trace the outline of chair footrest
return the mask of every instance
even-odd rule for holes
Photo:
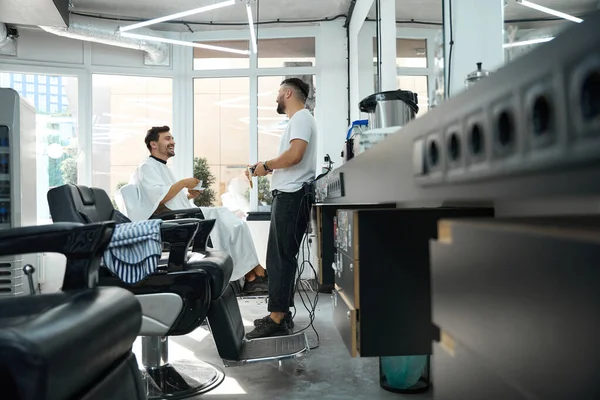
[[[239,366],[251,363],[269,361],[275,361],[299,357],[308,352],[309,348],[308,342],[305,333],[297,333],[291,335],[257,339],[243,342],[239,360],[223,360],[225,367]]]

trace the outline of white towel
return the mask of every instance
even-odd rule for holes
[[[104,265],[126,283],[133,284],[143,279],[148,275],[154,273],[157,269],[159,260],[162,253],[162,246],[160,229],[163,221],[159,219],[155,219],[145,221],[117,224],[110,243],[104,254]]]

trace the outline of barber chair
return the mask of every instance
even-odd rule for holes
[[[102,254],[108,245],[114,229],[114,222],[92,224],[65,223],[0,230],[0,256],[48,252],[64,254],[67,259],[63,291],[59,293],[0,298],[0,379],[2,383],[0,398],[15,400],[145,400],[146,396],[136,358],[131,350],[142,323],[140,304],[130,292],[119,288],[97,288],[98,270]],[[24,269],[30,280],[30,288],[33,292],[32,266],[27,264]]]
[[[165,271],[159,271],[134,285],[124,283],[105,268],[101,268],[100,285],[125,287],[134,293],[142,305],[143,320],[141,332],[143,364],[147,372],[158,369],[164,376],[166,365],[173,374],[179,370],[189,375],[184,379],[191,388],[178,387],[170,392],[170,398],[182,398],[191,394],[204,393],[213,388],[215,383],[224,378],[216,373],[217,368],[202,362],[180,366],[176,369],[166,363],[167,337],[188,334],[198,327],[206,317],[219,354],[225,366],[238,366],[261,361],[280,360],[297,357],[309,351],[305,333],[248,341],[244,339],[245,331],[237,299],[229,282],[233,266],[231,257],[220,251],[205,251],[206,241],[215,220],[199,220],[193,217],[200,211],[192,209],[172,212],[173,220],[165,221],[162,225],[177,224],[186,226],[193,222],[198,226],[209,225],[211,229],[204,229],[200,238],[194,231],[178,243],[171,243],[169,260],[178,258],[179,262],[170,262]],[[51,189],[48,194],[50,212],[55,222],[70,221],[89,223],[104,221],[130,222],[116,212],[107,194],[101,189],[68,184]],[[200,271],[209,276],[208,284],[190,282],[188,276]],[[188,298],[203,299],[209,303],[208,309],[200,308],[190,310]],[[163,393],[174,385],[171,379],[168,385],[158,385]],[[205,389],[201,388],[200,379],[214,382]],[[175,250],[182,255],[174,257]],[[193,247],[194,252],[185,252]],[[196,384],[190,377],[196,378]]]

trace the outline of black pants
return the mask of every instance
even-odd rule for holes
[[[311,198],[305,195],[304,189],[300,189],[299,191],[292,193],[274,191],[271,212],[271,219],[266,258],[266,267],[269,275],[268,286],[269,297],[268,312],[287,312],[289,308],[294,306],[294,288],[296,272],[298,266],[296,257],[298,253],[302,239],[306,231],[310,216]]]

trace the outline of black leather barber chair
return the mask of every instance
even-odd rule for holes
[[[135,294],[142,306],[143,320],[141,332],[142,338],[142,358],[146,371],[159,370],[165,372],[167,345],[166,336],[185,335],[197,328],[206,316],[219,354],[225,366],[237,366],[260,361],[279,360],[296,357],[309,351],[305,333],[282,337],[244,341],[245,330],[235,294],[229,283],[233,266],[231,257],[220,251],[205,251],[206,242],[215,221],[190,218],[169,220],[162,225],[178,223],[185,227],[193,220],[202,231],[200,235],[194,232],[178,243],[171,242],[168,258],[181,260],[177,262],[169,262],[165,271],[150,275],[135,285],[125,284],[105,268],[101,268],[100,285],[125,287]],[[107,194],[101,189],[68,184],[49,190],[48,197],[50,212],[55,222],[70,221],[89,223],[104,221],[130,222],[115,210]],[[188,376],[198,377],[197,381],[217,381],[223,377],[209,374],[215,367],[200,362],[194,365],[182,366]],[[203,309],[189,310],[190,298],[205,299],[209,302],[208,313]],[[194,283],[186,275],[201,271],[209,276],[208,284]],[[174,218],[194,216],[197,210],[191,209],[174,213]],[[176,389],[174,395],[187,396],[189,391]],[[201,252],[203,258],[198,258],[196,252]],[[162,386],[160,390],[165,391],[168,387]],[[174,257],[174,251],[182,254]],[[194,252],[185,252],[193,247]],[[189,383],[194,381],[186,378]]]
[[[67,259],[63,291],[59,293],[0,298],[0,398],[14,400],[145,400],[146,396],[136,358],[131,350],[141,325],[142,317],[140,304],[130,292],[119,288],[97,288],[98,270],[102,253],[109,243],[115,223],[86,224],[68,223],[0,230],[0,256],[18,255],[44,252],[63,253]],[[28,273],[34,272],[33,266],[26,265],[24,269]]]

